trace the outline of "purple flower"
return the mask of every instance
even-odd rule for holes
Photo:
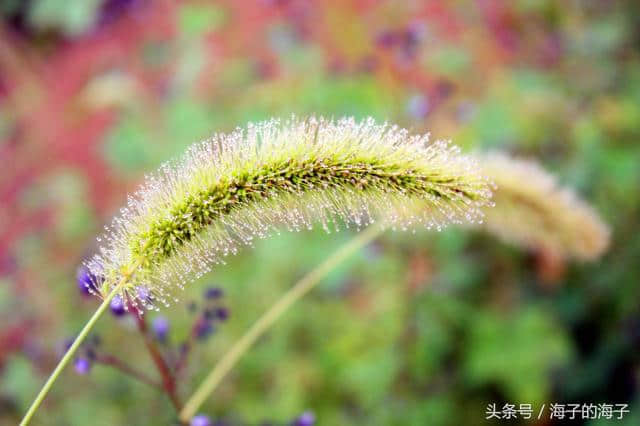
[[[86,354],[89,361],[95,361],[95,360],[97,356],[95,349],[92,347],[88,347],[86,350]]]
[[[405,30],[401,32],[402,46],[401,53],[406,60],[413,60],[418,50],[419,44],[425,37],[427,32],[426,25],[421,22],[414,22],[408,26]]]
[[[76,372],[77,373],[83,375],[87,374],[90,372],[91,366],[90,360],[84,357],[77,357],[74,362],[74,368]]]
[[[136,291],[138,299],[139,299],[145,303],[146,303],[152,300],[151,295],[148,288],[145,286],[137,286]]]
[[[404,40],[406,44],[416,44],[422,41],[427,37],[428,33],[427,23],[420,21],[415,21],[406,26],[404,33]]]
[[[409,99],[407,103],[406,110],[409,116],[415,119],[424,119],[428,114],[430,112],[431,106],[428,99],[425,95],[421,94],[413,94]]]
[[[111,300],[110,305],[110,309],[113,315],[118,316],[122,316],[127,313],[126,312],[124,301],[120,295],[117,295]]]
[[[315,417],[313,413],[309,411],[307,411],[303,413],[294,421],[293,425],[296,426],[313,426],[315,423]]]
[[[224,293],[223,294],[223,290],[217,287],[210,287],[205,290],[204,297],[207,299],[217,299],[222,297]]]
[[[74,342],[74,338],[66,338],[62,343],[62,355],[64,355],[70,348]]]
[[[390,48],[397,44],[400,40],[398,35],[395,31],[387,30],[382,32],[377,35],[375,40],[377,45],[383,48]]]
[[[90,270],[83,265],[78,267],[76,275],[77,285],[82,294],[87,296],[91,294],[91,291],[97,291],[97,286],[101,280],[89,271]]]
[[[108,25],[116,21],[120,16],[128,14],[132,16],[131,10],[140,6],[143,2],[136,0],[104,0],[102,3],[98,17],[98,21],[99,25]]]
[[[203,315],[204,319],[209,320],[213,320],[226,321],[230,314],[228,308],[224,307],[219,307],[217,308],[211,308],[204,310]]]
[[[201,316],[197,321],[194,328],[194,332],[197,339],[203,340],[210,336],[214,332],[214,328],[212,322]]]
[[[229,309],[225,307],[220,307],[216,309],[215,314],[216,318],[220,320],[220,321],[224,321],[227,320],[230,314]]]
[[[192,418],[190,422],[190,426],[212,426],[212,422],[208,416],[202,414],[198,414]]]
[[[158,341],[164,342],[166,340],[170,327],[169,321],[166,317],[162,316],[158,316],[153,319],[152,324],[152,328]]]

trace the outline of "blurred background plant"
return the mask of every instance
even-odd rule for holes
[[[212,422],[315,421],[322,425],[432,425],[482,424],[488,403],[629,402],[631,411],[620,424],[639,424],[640,312],[638,302],[640,143],[640,8],[635,2],[588,0],[576,2],[486,0],[439,2],[257,0],[253,2],[116,0],[13,0],[0,4],[0,284],[0,424],[15,424],[57,360],[67,338],[79,329],[97,305],[95,299],[82,297],[76,284],[76,265],[93,250],[93,239],[144,174],[215,130],[227,131],[248,121],[291,114],[353,115],[397,122],[417,132],[431,131],[434,138],[450,138],[467,150],[497,149],[536,159],[593,204],[612,229],[611,248],[604,258],[592,264],[570,263],[543,248],[522,252],[482,234],[453,229],[440,233],[388,234],[334,271],[324,283],[283,318],[237,366],[201,410]],[[233,313],[222,327],[210,327],[215,336],[190,353],[181,392],[188,392],[244,330],[304,273],[350,238],[348,232],[328,235],[320,232],[287,234],[259,243],[187,290],[184,300],[200,303],[207,283],[218,282]],[[176,414],[164,395],[109,368],[92,368],[90,352],[83,359],[65,373],[45,403],[46,414],[34,424],[148,425],[173,423]],[[146,372],[155,372],[130,314],[98,324],[99,347]],[[148,321],[157,337],[189,336],[195,321],[189,304],[162,312]]]

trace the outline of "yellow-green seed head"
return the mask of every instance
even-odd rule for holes
[[[126,275],[128,283],[122,295],[144,305],[167,304],[174,300],[174,288],[180,288],[209,271],[212,266],[257,238],[263,238],[283,228],[298,232],[318,222],[327,232],[354,225],[357,229],[378,220],[391,227],[405,228],[421,224],[429,228],[440,228],[451,223],[472,223],[481,221],[483,207],[490,205],[490,185],[480,172],[475,160],[461,154],[457,148],[444,141],[429,143],[427,135],[410,136],[407,130],[368,119],[359,122],[349,117],[335,121],[318,118],[303,120],[293,118],[285,122],[275,120],[249,125],[230,134],[216,134],[209,140],[193,145],[179,161],[164,164],[157,173],[149,176],[108,228],[99,253],[86,263],[90,270],[104,279],[100,292],[108,291]]]

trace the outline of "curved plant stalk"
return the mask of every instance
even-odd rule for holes
[[[72,358],[100,317],[108,307],[112,299],[120,292],[126,281],[124,277],[121,282],[108,294],[95,312],[77,336],[72,344],[61,359],[52,373],[41,389],[37,396],[32,403],[24,417],[20,423],[20,426],[24,426],[28,425],[31,419],[37,410],[62,371],[68,364]]]
[[[360,249],[383,233],[386,228],[381,224],[374,224],[361,232],[343,246],[336,251],[322,263],[302,278],[259,318],[251,327],[225,354],[210,372],[196,390],[185,403],[179,415],[181,421],[188,422],[195,414],[199,408],[238,361],[243,354],[296,302],[304,296],[332,270],[339,264],[355,252]]]
[[[151,388],[161,392],[164,391],[162,384],[158,382],[153,378],[149,376],[145,373],[134,368],[122,360],[110,354],[99,354],[101,353],[95,355],[95,362],[112,368],[136,380],[140,383],[147,385]]]

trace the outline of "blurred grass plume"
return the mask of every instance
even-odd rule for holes
[[[484,172],[496,185],[493,199],[495,204],[494,208],[486,209],[485,220],[483,225],[490,233],[507,242],[533,249],[545,249],[563,257],[585,261],[594,260],[601,256],[609,246],[610,230],[594,210],[571,189],[560,185],[555,177],[533,161],[513,157],[501,152],[490,152],[477,155],[477,160]]]

